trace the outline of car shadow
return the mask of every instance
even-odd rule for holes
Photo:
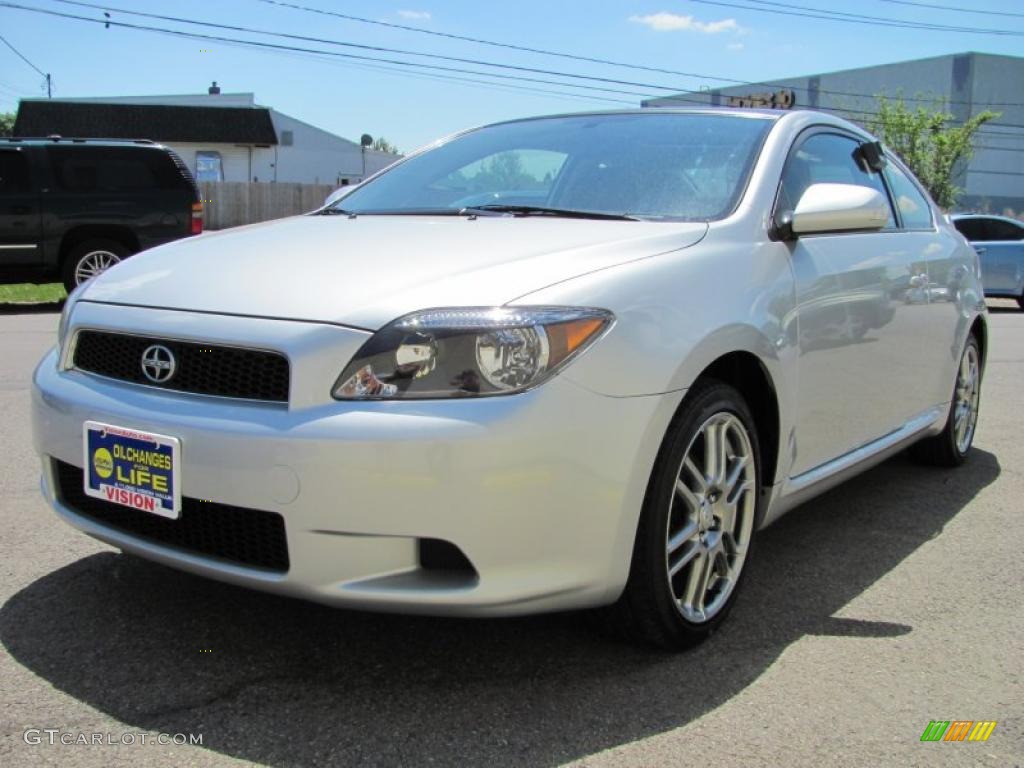
[[[760,534],[743,594],[722,630],[699,648],[675,656],[638,647],[596,634],[581,613],[508,620],[463,620],[381,615],[337,610],[220,584],[111,552],[89,556],[45,576],[14,595],[0,609],[0,641],[15,660],[58,689],[130,726],[172,733],[202,733],[204,748],[275,767],[321,764],[550,765],[681,726],[719,706],[754,682],[789,645],[807,635],[843,635],[870,641],[913,632],[896,614],[881,622],[834,615],[931,538],[1001,473],[996,456],[977,449],[964,466],[953,473],[922,467],[900,456],[793,512]]]
[[[14,302],[0,302],[0,315],[60,313],[63,309],[65,302],[64,298],[57,302],[24,303]]]

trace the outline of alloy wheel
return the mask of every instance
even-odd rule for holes
[[[750,545],[756,508],[757,466],[749,434],[740,419],[731,412],[723,411],[713,415],[705,421],[690,442],[678,472],[668,516],[665,555],[669,586],[677,608],[686,620],[697,624],[709,621],[723,608],[736,585]]]
[[[980,363],[978,349],[974,344],[968,344],[961,361],[957,379],[954,409],[954,433],[957,450],[962,454],[967,452],[972,442],[978,415],[980,392]]]
[[[107,250],[94,250],[84,255],[79,261],[75,269],[75,280],[77,286],[96,276],[122,260],[117,254]]]

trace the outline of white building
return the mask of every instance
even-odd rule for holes
[[[21,100],[13,135],[138,139],[149,139],[169,146],[178,153],[198,180],[318,183],[336,186],[357,182],[394,162],[401,156],[375,151],[268,107],[256,105],[254,93],[221,94],[215,83],[208,94]]]

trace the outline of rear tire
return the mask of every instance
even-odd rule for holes
[[[82,283],[124,259],[129,255],[128,249],[122,244],[116,241],[107,239],[95,239],[83,242],[73,247],[68,254],[62,266],[62,280],[68,293]]]
[[[601,611],[605,626],[619,634],[668,650],[680,650],[703,641],[722,623],[735,601],[749,560],[754,531],[761,520],[761,487],[759,446],[753,416],[737,389],[715,380],[707,380],[694,386],[668,433],[652,475],[638,527],[628,583],[617,603]]]
[[[1019,306],[1021,310],[1024,310],[1024,294],[1023,294],[1017,298],[1017,301]]]
[[[980,390],[983,371],[979,344],[973,332],[968,338],[957,372],[953,395],[945,427],[940,434],[920,441],[909,448],[912,457],[924,464],[943,467],[957,467],[965,461],[972,447],[980,403]]]

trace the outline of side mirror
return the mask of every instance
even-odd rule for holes
[[[880,192],[870,188],[856,185],[821,183],[811,185],[803,194],[791,216],[788,228],[794,236],[817,233],[838,232],[861,230],[877,230],[885,227],[889,219],[889,204]]]

